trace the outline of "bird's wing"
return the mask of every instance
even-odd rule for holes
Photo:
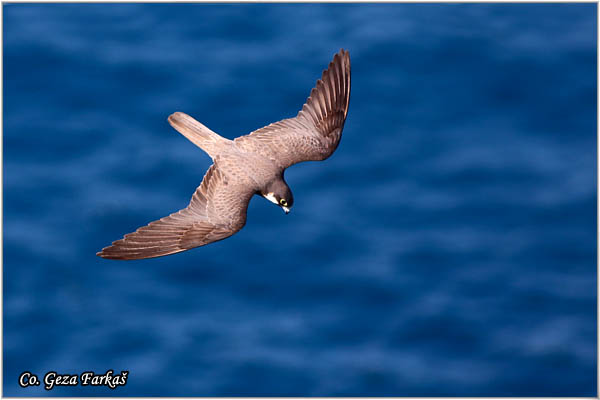
[[[183,251],[227,238],[242,229],[245,223],[248,204],[254,192],[254,187],[230,181],[215,163],[210,167],[186,208],[138,229],[134,232],[126,235],[101,251],[97,255],[104,258],[113,259],[139,259],[163,256]]]
[[[333,153],[338,146],[348,110],[350,91],[350,62],[349,53],[342,49],[334,57],[327,70],[323,72],[322,77],[311,91],[310,96],[296,117],[282,120],[264,127],[249,134],[235,139],[235,144],[244,150],[255,152],[267,157],[284,169],[294,164],[305,161],[317,161],[326,159]]]

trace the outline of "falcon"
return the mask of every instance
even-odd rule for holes
[[[168,120],[172,127],[208,154],[213,161],[187,207],[138,229],[101,250],[97,255],[104,258],[129,260],[166,256],[225,239],[242,229],[245,224],[249,202],[253,195],[260,195],[277,205],[287,214],[293,206],[294,200],[292,193],[284,179],[284,171],[292,165],[306,161],[319,161],[327,159],[338,147],[348,110],[350,91],[350,59],[348,51],[341,49],[335,56],[312,90],[309,97],[295,118],[284,119],[232,140],[222,137],[185,113],[177,112],[169,116]]]

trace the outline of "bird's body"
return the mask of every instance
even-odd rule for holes
[[[151,223],[115,242],[97,254],[101,257],[115,259],[137,259],[163,256],[179,252],[227,238],[240,230],[245,224],[248,205],[253,194],[262,195],[288,212],[293,204],[293,196],[284,179],[284,172],[287,167],[302,161],[319,161],[328,158],[338,146],[348,109],[350,89],[350,61],[348,52],[341,50],[334,58],[297,116],[271,124],[247,135],[231,140],[222,137],[186,114],[177,111],[169,117],[170,124],[192,142],[209,154],[213,162],[186,208]]]

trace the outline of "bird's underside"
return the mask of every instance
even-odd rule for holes
[[[100,257],[112,259],[139,259],[163,256],[183,251],[224,239],[236,233],[245,225],[248,203],[254,194],[265,194],[265,187],[277,179],[281,179],[286,168],[299,162],[324,160],[334,152],[339,143],[348,109],[350,90],[350,54],[342,49],[337,53],[312,90],[308,99],[296,117],[279,121],[233,140],[225,139],[184,113],[176,112],[169,117],[169,121],[174,128],[210,155],[214,162],[210,167],[186,208],[138,229],[97,253]]]

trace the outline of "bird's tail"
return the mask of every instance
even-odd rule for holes
[[[167,118],[172,127],[188,139],[207,153],[214,159],[215,156],[219,154],[223,147],[229,145],[231,141],[214,132],[187,114],[180,112],[175,112]]]

